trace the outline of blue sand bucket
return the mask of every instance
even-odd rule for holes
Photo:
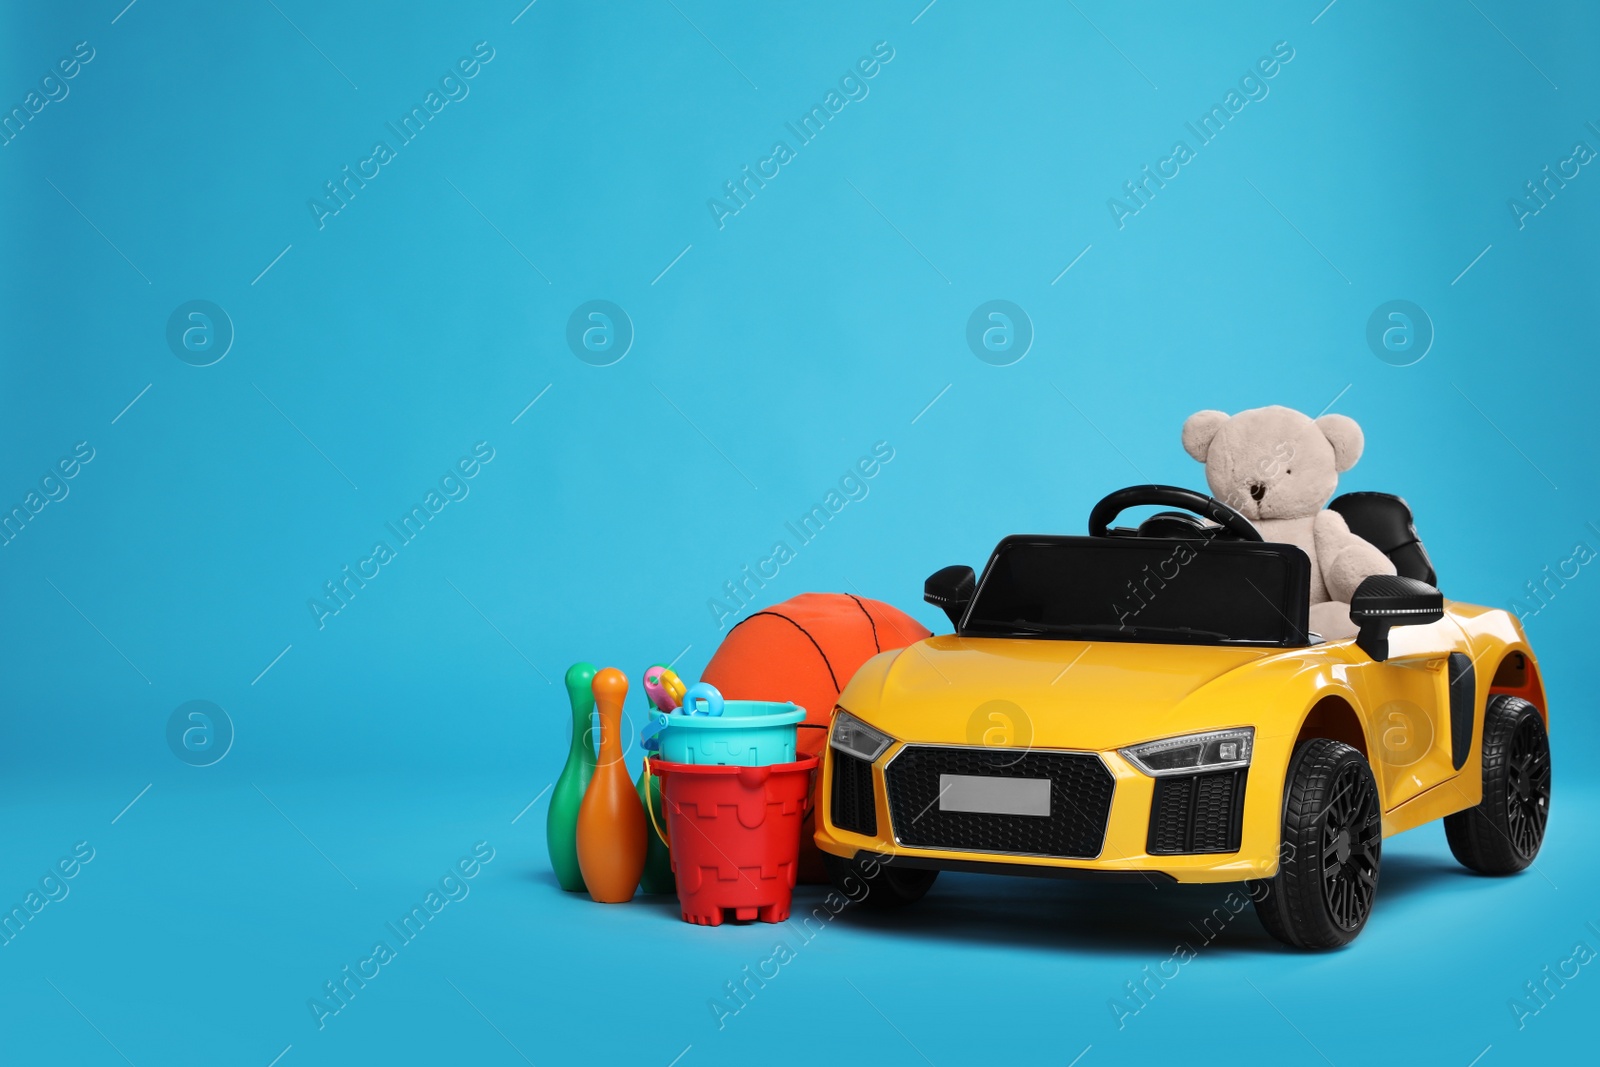
[[[703,765],[764,766],[796,761],[796,724],[805,719],[805,710],[790,702],[726,700],[710,684],[700,683],[688,689],[681,710],[654,713],[647,731],[659,740],[660,758],[670,762]]]

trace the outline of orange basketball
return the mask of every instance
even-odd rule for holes
[[[728,699],[791,701],[806,709],[807,719],[800,725],[797,746],[799,756],[818,754],[825,743],[827,725],[840,692],[863,662],[882,651],[898,649],[929,636],[930,632],[906,613],[879,601],[847,594],[805,593],[746,617],[731,630],[701,675]],[[819,884],[827,880],[812,838],[813,819],[808,819],[802,832],[799,880]]]

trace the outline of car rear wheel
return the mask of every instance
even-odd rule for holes
[[[871,909],[883,909],[901,907],[921,899],[928,892],[938,875],[938,870],[896,867],[891,857],[873,857],[863,862],[860,858],[846,859],[823,852],[824,863],[832,886],[853,902]]]
[[[1366,759],[1354,747],[1328,739],[1313,739],[1300,746],[1293,757],[1286,782],[1279,871],[1272,879],[1250,883],[1250,892],[1259,918],[1271,936],[1296,948],[1318,950],[1342,947],[1362,931],[1375,901],[1381,856],[1381,815],[1375,781]]]
[[[1495,875],[1514,873],[1531,865],[1543,842],[1551,794],[1551,760],[1547,734],[1539,711],[1527,701],[1507,695],[1492,696],[1486,709],[1483,736],[1483,796],[1478,806],[1444,817],[1446,836],[1453,855],[1465,866],[1480,873]]]

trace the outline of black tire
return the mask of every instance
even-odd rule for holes
[[[1381,857],[1381,815],[1376,784],[1366,759],[1354,747],[1328,739],[1314,739],[1299,746],[1292,759],[1286,781],[1279,871],[1272,879],[1250,883],[1250,893],[1262,924],[1274,938],[1299,949],[1324,950],[1345,946],[1362,931],[1375,901]]]
[[[1490,698],[1485,713],[1482,752],[1483,797],[1479,805],[1444,817],[1447,841],[1456,859],[1470,869],[1490,876],[1521,872],[1534,861],[1543,840],[1548,817],[1551,785],[1551,760],[1547,734],[1538,708],[1526,701],[1506,694]]]
[[[834,888],[858,905],[874,910],[897,908],[916,902],[925,896],[938,876],[939,871],[896,866],[891,858],[880,858],[864,863],[857,859],[846,859],[823,852],[823,859],[830,881]]]

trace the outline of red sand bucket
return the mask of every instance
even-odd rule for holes
[[[671,858],[683,920],[700,925],[716,926],[729,919],[775,923],[788,919],[797,871],[801,826],[807,814],[818,757],[808,756],[796,762],[756,767],[681,764],[652,759],[649,767],[661,780]]]

